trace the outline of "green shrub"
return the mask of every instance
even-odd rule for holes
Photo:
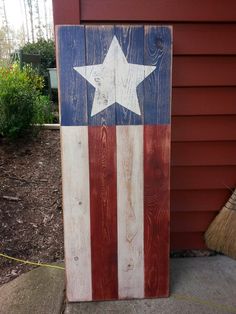
[[[43,119],[49,119],[49,107],[50,103],[47,97],[43,97],[41,94],[44,84],[43,83],[43,78],[41,77],[29,66],[25,67],[21,70],[18,64],[14,64],[11,68],[0,68],[0,134],[5,137],[12,138],[16,138],[24,134],[30,128],[33,123],[44,123]]]
[[[40,73],[44,78],[47,78],[48,74],[48,72],[47,68],[52,68],[56,67],[56,63],[55,50],[54,41],[52,40],[39,39],[37,42],[33,43],[29,43],[25,44],[22,48],[23,53],[28,54],[40,54],[41,58],[41,62]]]
[[[34,118],[33,123],[38,124],[49,123],[53,123],[53,119],[54,117],[52,111],[52,105],[50,100],[48,96],[43,95],[39,95],[36,99],[34,106]]]

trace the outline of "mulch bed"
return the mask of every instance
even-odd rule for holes
[[[0,138],[0,252],[13,257],[36,262],[49,263],[63,260],[63,232],[61,190],[60,149],[60,136],[58,130],[42,130],[37,136],[27,140],[19,140],[15,143],[8,143],[4,140]],[[20,275],[20,274],[33,268],[32,266],[23,264],[0,257],[0,285]]]
[[[49,263],[63,260],[64,256],[63,237],[62,202],[61,185],[60,152],[60,136],[58,130],[41,130],[37,136],[27,140],[19,140],[15,143],[8,143],[4,140],[0,138],[0,252],[13,257],[34,262]],[[34,267],[6,259],[0,256],[0,285],[5,283]],[[215,255],[215,253],[207,250],[186,250],[182,251],[171,252],[171,257],[194,257]]]

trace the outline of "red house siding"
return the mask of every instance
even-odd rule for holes
[[[171,181],[171,249],[191,249],[204,248],[203,234],[212,220],[230,195],[230,191],[236,184],[236,41],[234,40],[236,32],[236,0],[181,0],[148,0],[121,0],[117,1],[111,0],[53,0],[54,6],[54,24],[105,23],[156,23],[173,25],[174,34],[173,89],[172,118],[172,158]]]

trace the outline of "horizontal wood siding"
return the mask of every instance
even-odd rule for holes
[[[236,186],[236,41],[234,40],[236,32],[236,0],[181,0],[168,0],[164,1],[148,0],[121,0],[117,1],[109,0],[70,0],[70,5],[66,4],[62,7],[63,0],[54,0],[54,15],[56,23],[69,24],[80,23],[141,23],[168,24],[173,25],[173,84],[172,107],[171,204],[171,250],[184,249],[199,249],[205,247],[203,235],[209,224],[224,204],[231,193],[230,189]]]
[[[201,21],[236,21],[236,4],[235,0],[224,0],[226,1],[218,0],[170,0],[161,1],[153,0],[121,0],[117,1],[111,0],[81,0],[81,21],[94,21],[98,22],[103,21],[109,21],[113,22],[120,21],[130,21],[134,22],[141,21],[169,21],[181,21],[189,22],[194,21],[198,22]]]
[[[222,87],[191,87],[173,88],[172,93],[172,116],[204,116],[209,115],[213,116],[218,115],[236,115],[236,86],[230,87],[220,86]]]
[[[205,248],[204,236],[204,232],[171,232],[170,240],[170,244],[171,250],[175,250],[192,249],[201,249]]]
[[[172,142],[172,159],[171,161],[173,166],[217,166],[221,165],[234,166],[236,165],[236,141],[208,141],[204,142]]]
[[[173,59],[173,87],[207,86],[236,86],[236,56],[204,56],[175,56]]]
[[[66,0],[66,3],[65,0],[52,0],[53,4],[53,11],[54,25],[59,25],[64,24],[68,25],[79,24],[80,22],[80,1],[78,0]]]

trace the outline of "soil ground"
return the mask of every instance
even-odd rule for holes
[[[0,253],[25,260],[36,262],[48,263],[63,260],[63,230],[61,196],[60,144],[59,133],[57,130],[41,130],[37,136],[27,140],[19,140],[15,143],[8,143],[4,140],[0,138]],[[34,267],[6,259],[0,256],[0,285],[9,281]]]

